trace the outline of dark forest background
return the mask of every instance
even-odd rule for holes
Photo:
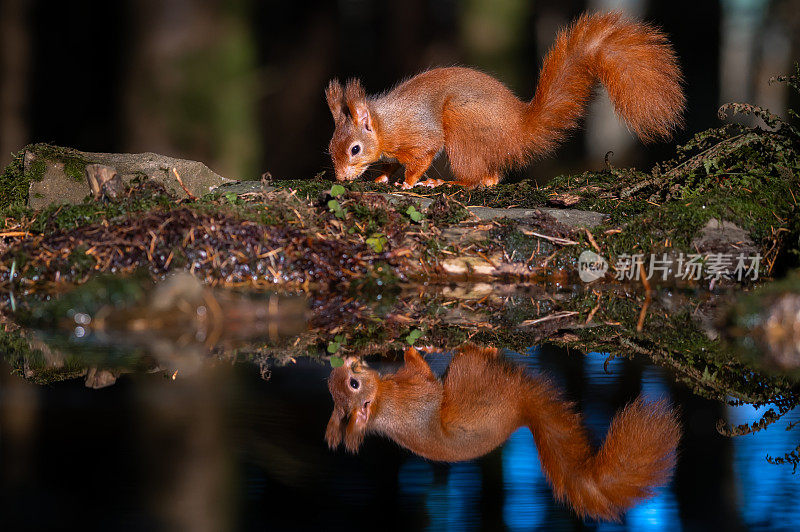
[[[342,0],[338,1],[172,0],[69,1],[0,0],[0,164],[5,165],[13,152],[30,142],[50,142],[90,151],[153,152],[204,161],[223,176],[254,179],[266,170],[278,178],[307,178],[330,166],[325,151],[333,126],[321,91],[330,78],[360,77],[370,93],[384,91],[402,79],[432,66],[471,65],[496,75],[525,100],[532,96],[541,59],[560,28],[583,11],[619,9],[662,27],[672,39],[684,68],[689,105],[684,129],[676,140],[718,123],[717,105],[731,100],[753,102],[783,113],[789,96],[783,85],[768,85],[769,77],[788,72],[800,55],[800,0],[588,0],[535,1],[531,0]],[[584,127],[553,158],[533,165],[518,174],[544,180],[559,172],[601,168],[605,152],[614,150],[613,164],[647,166],[674,153],[674,144],[640,145],[618,121],[604,95],[592,104]]]

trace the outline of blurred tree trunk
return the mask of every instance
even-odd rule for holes
[[[538,75],[545,55],[553,45],[557,33],[587,9],[587,0],[565,0],[558,2],[536,2],[529,33],[532,43],[531,49],[535,51],[535,56],[529,58],[534,79],[538,81]],[[552,157],[547,157],[526,168],[525,173],[526,177],[537,180],[540,184],[544,184],[556,175],[563,173],[578,173],[587,169],[585,145],[585,130],[580,128],[571,132]],[[527,95],[529,100],[533,95],[534,82]],[[597,164],[590,167],[596,168]]]
[[[130,42],[132,47],[124,99],[126,147],[129,151],[150,151],[206,162],[215,170],[226,176],[241,178],[257,176],[259,143],[255,115],[255,66],[256,60],[255,43],[249,23],[249,3],[243,0],[234,2],[187,0],[164,2],[153,0],[133,0],[129,8],[133,27]]]
[[[0,3],[0,168],[5,167],[10,161],[12,153],[18,150],[29,141],[26,112],[30,49],[28,37],[28,2],[24,0],[6,0]]]
[[[754,84],[754,102],[781,116],[786,117],[788,108],[796,110],[800,107],[800,95],[795,91],[790,90],[785,83],[767,83],[771,77],[794,73],[794,63],[800,59],[800,11],[795,3],[787,0],[773,0],[768,3],[764,16],[758,29],[760,40],[756,54],[755,72],[749,81]]]
[[[679,458],[673,482],[682,524],[688,530],[720,530],[733,531],[745,529],[737,503],[736,484],[733,468],[733,440],[719,434],[715,427],[716,420],[725,419],[725,405],[696,396],[685,386],[673,385],[671,396],[679,413],[680,423],[684,430],[679,450]]]
[[[675,141],[682,144],[696,133],[720,125],[716,111],[719,106],[720,86],[719,74],[720,67],[721,11],[719,0],[711,0],[700,2],[693,0],[674,0],[670,2],[652,2],[647,11],[647,18],[658,22],[672,41],[684,73],[687,107],[684,113],[685,127],[677,133]],[[649,164],[673,157],[675,152],[674,143],[657,144],[647,150]]]
[[[256,15],[256,23],[259,29],[259,62],[269,66],[262,79],[262,97],[258,103],[260,129],[263,140],[263,168],[277,178],[311,178],[325,166],[331,167],[326,150],[333,128],[333,123],[322,93],[329,79],[334,76],[343,77],[340,72],[332,72],[337,50],[338,39],[332,19],[335,15],[330,6],[321,6],[313,13],[298,11],[292,3],[283,5],[260,5]],[[328,178],[333,178],[329,171]]]

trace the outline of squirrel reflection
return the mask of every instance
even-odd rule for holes
[[[521,367],[503,359],[497,349],[466,344],[458,348],[443,380],[438,379],[417,350],[411,347],[405,351],[403,367],[394,374],[380,375],[355,358],[348,358],[343,366],[334,369],[327,382],[334,401],[334,409],[327,427],[326,440],[331,449],[343,442],[351,453],[358,450],[366,433],[383,434],[414,453],[431,460],[452,462],[472,459],[488,453],[500,445],[519,427],[528,426],[532,432],[543,470],[559,500],[566,500],[579,515],[613,520],[638,500],[650,496],[653,489],[667,482],[674,468],[676,447],[681,436],[675,413],[665,402],[645,403],[640,397],[614,416],[603,445],[596,451],[590,443],[580,416],[546,378],[528,373]]]

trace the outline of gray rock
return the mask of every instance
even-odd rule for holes
[[[99,164],[114,168],[126,184],[136,177],[153,179],[178,197],[187,197],[186,193],[174,175],[173,168],[177,172],[186,187],[192,195],[198,197],[231,180],[218,175],[202,163],[169,157],[153,153],[127,154],[98,153],[64,149],[65,159],[79,160],[89,164]],[[24,167],[26,172],[32,172],[35,164],[37,172],[41,171],[41,162],[44,162],[44,170],[39,181],[32,178],[29,191],[29,206],[38,209],[53,203],[80,203],[91,191],[89,184],[83,179],[77,180],[65,172],[65,163],[58,156],[42,155],[30,150],[25,153]]]
[[[218,191],[222,193],[233,193],[238,195],[242,195],[251,193],[270,192],[275,191],[277,187],[271,186],[266,186],[262,187],[261,181],[232,181],[219,187]]]
[[[44,170],[40,180],[30,180],[28,205],[32,208],[39,209],[54,203],[67,203],[71,204],[80,203],[91,191],[88,183],[83,178],[79,181],[67,175],[64,170],[65,164],[60,161],[43,158]],[[24,169],[27,174],[31,171],[31,166],[40,158],[35,154],[26,151],[24,163]]]
[[[541,207],[535,209],[523,208],[500,208],[473,206],[468,209],[481,220],[488,220],[500,218],[507,218],[517,220],[523,220],[536,217],[536,211],[550,215],[559,222],[570,228],[592,228],[599,225],[605,221],[607,214],[573,209],[565,209]],[[426,209],[436,198],[423,198],[415,196],[411,198]],[[408,197],[400,193],[385,194],[389,201],[397,202]]]
[[[540,207],[536,209],[510,208],[471,207],[470,210],[478,217],[485,220],[504,217],[517,220],[521,220],[536,217],[536,210],[551,216],[564,225],[571,228],[593,228],[603,223],[607,217],[606,214],[590,211],[586,211],[574,209],[564,209]]]

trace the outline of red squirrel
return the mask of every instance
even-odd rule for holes
[[[337,181],[349,181],[358,178],[370,164],[383,158],[398,161],[387,166],[376,182],[385,182],[401,164],[405,167],[404,189],[414,187],[438,154],[444,149],[457,184],[468,188],[497,185],[504,170],[523,165],[552,151],[581,118],[596,79],[604,85],[618,114],[644,142],[670,138],[674,128],[681,125],[685,98],[681,87],[682,77],[675,53],[665,35],[652,26],[628,20],[619,13],[584,15],[559,33],[553,46],[545,56],[534,97],[530,102],[522,102],[502,83],[489,75],[469,68],[436,68],[416,75],[384,94],[367,97],[359,79],[350,79],[344,87],[334,78],[324,92],[336,125],[329,147]],[[430,179],[418,184],[432,186],[443,184],[442,180]]]
[[[545,377],[532,375],[519,366],[500,357],[498,350],[467,344],[457,349],[443,380],[439,380],[415,348],[405,350],[403,367],[395,373],[382,376],[352,356],[344,365],[333,370],[327,382],[335,403],[326,431],[326,441],[333,450],[344,440],[347,450],[356,453],[367,433],[383,434],[414,453],[430,460],[452,462],[473,459],[488,453],[503,443],[518,427],[527,426],[532,432],[543,471],[551,484],[557,499],[567,501],[580,516],[615,520],[638,500],[650,496],[653,489],[667,482],[674,470],[676,449],[681,432],[675,413],[665,402],[645,403],[640,397],[614,416],[603,445],[596,451],[590,443],[580,415],[574,412],[572,403],[561,398],[556,388]]]

